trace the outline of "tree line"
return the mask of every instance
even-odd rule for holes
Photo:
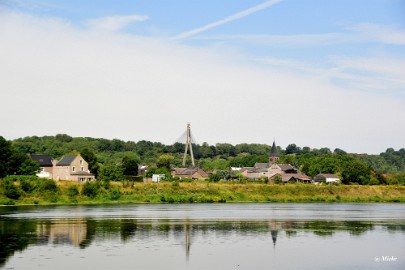
[[[14,156],[19,156],[22,162],[25,154],[47,154],[58,160],[64,155],[79,153],[89,162],[90,169],[101,178],[113,180],[121,178],[125,175],[137,175],[133,170],[135,164],[147,165],[155,169],[167,167],[167,164],[161,165],[169,160],[171,166],[180,167],[185,146],[181,142],[170,145],[143,140],[137,142],[114,139],[93,138],[87,137],[74,137],[64,134],[58,134],[54,136],[45,136],[41,137],[35,136],[21,138],[8,142],[3,139],[13,150]],[[280,162],[294,165],[309,176],[313,176],[319,173],[339,173],[345,178],[360,184],[381,183],[391,182],[396,183],[405,183],[405,149],[396,150],[389,148],[379,155],[355,154],[349,153],[339,148],[332,150],[326,147],[318,149],[307,147],[300,147],[295,144],[290,144],[284,149],[278,147],[278,152],[280,156]],[[249,144],[245,143],[233,145],[228,143],[218,143],[212,146],[205,142],[201,144],[193,144],[194,157],[198,160],[197,165],[206,171],[219,170],[227,170],[231,167],[251,167],[257,162],[266,163],[272,146],[265,144]],[[22,167],[18,169],[14,168],[10,173],[23,173]]]

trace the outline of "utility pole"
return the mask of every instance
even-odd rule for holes
[[[186,140],[185,151],[184,153],[182,165],[185,166],[186,164],[186,160],[187,156],[188,148],[190,148],[190,154],[193,168],[194,166],[195,168],[195,163],[193,154],[191,138],[190,123],[187,123]]]

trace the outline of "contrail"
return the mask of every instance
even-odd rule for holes
[[[178,35],[172,38],[172,39],[176,40],[185,39],[208,30],[219,26],[228,23],[232,21],[237,20],[267,8],[280,2],[284,0],[271,0],[258,5],[235,14],[230,16],[223,19],[192,30],[181,33]]]

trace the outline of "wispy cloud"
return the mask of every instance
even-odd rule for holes
[[[286,35],[257,34],[221,35],[198,37],[194,37],[194,39],[220,41],[236,41],[265,46],[288,47],[312,47],[327,46],[345,43],[365,43],[374,42],[391,45],[405,45],[405,30],[393,27],[367,23],[360,24],[357,24],[342,30],[342,32],[323,33],[321,34],[314,33]]]
[[[388,56],[371,56],[367,58],[361,57],[352,58],[344,57],[331,57],[322,65],[315,65],[293,59],[283,59],[271,57],[265,57],[254,60],[285,72],[293,73],[315,77],[326,80],[337,86],[356,91],[379,93],[380,95],[400,97],[401,99],[405,98],[405,69],[401,68],[405,65],[405,58],[396,58]]]
[[[131,23],[144,21],[148,19],[148,16],[142,15],[127,15],[125,16],[111,16],[99,18],[91,19],[88,20],[86,24],[92,29],[108,31],[110,32],[117,31],[124,28],[130,24]]]
[[[359,34],[362,39],[373,41],[376,41],[387,44],[405,45],[405,29],[401,29],[388,26],[368,23],[361,23],[363,24],[358,24],[350,28],[350,29]]]
[[[3,5],[14,8],[27,10],[34,11],[42,11],[52,9],[64,9],[63,7],[57,4],[53,3],[49,3],[49,1],[33,0],[2,0],[4,1],[0,1],[0,7],[3,3]]]
[[[229,42],[236,41],[243,42],[263,46],[295,47],[304,47],[323,46],[346,42],[350,39],[353,39],[353,37],[338,33],[327,33],[325,34],[308,34],[286,35],[257,34],[253,35],[249,34],[233,35],[220,35],[214,36],[196,37],[195,39],[206,40],[231,41]]]
[[[206,31],[217,27],[230,22],[240,19],[265,9],[278,3],[282,1],[283,0],[271,0],[245,10],[232,15],[223,19],[217,21],[198,28],[181,33],[174,37],[172,38],[176,40],[185,39]]]

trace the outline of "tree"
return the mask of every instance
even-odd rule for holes
[[[337,155],[347,155],[347,151],[346,153],[344,150],[337,148],[336,148],[333,153]]]
[[[347,162],[344,166],[344,168],[342,171],[342,182],[346,184],[350,183],[367,184],[369,183],[371,170],[369,166],[368,166],[364,163],[358,160],[353,159],[351,162]]]
[[[25,159],[21,164],[18,169],[17,174],[22,175],[35,175],[40,169],[39,163],[35,161],[30,158],[25,158]]]
[[[8,174],[9,174],[10,168],[10,158],[12,154],[12,150],[11,143],[6,140],[1,136],[0,137],[0,179]]]
[[[276,175],[273,179],[273,183],[276,184],[282,184],[283,183],[282,178],[280,175]]]
[[[0,178],[10,174],[29,175],[33,175],[39,171],[39,164],[26,155],[20,152],[12,146],[12,144],[4,139],[4,138],[0,136]]]
[[[165,167],[160,167],[162,168],[151,168],[145,173],[145,177],[150,178],[152,178],[153,174],[164,174],[165,176],[164,180],[168,180],[172,178],[171,172]]]
[[[171,171],[171,165],[174,159],[175,158],[171,155],[167,154],[162,154],[164,155],[160,155],[158,159],[156,164],[158,168],[162,168],[163,167],[167,169],[169,171]]]
[[[139,166],[138,162],[135,158],[127,157],[129,156],[124,156],[122,160],[122,165],[121,165],[123,169],[123,174],[126,176],[137,176],[138,174],[138,166]]]
[[[56,140],[63,142],[70,142],[74,139],[72,137],[66,134],[57,134],[55,137]]]
[[[301,148],[297,146],[295,145],[297,144],[289,144],[286,148],[285,153],[286,151],[287,156],[289,154],[300,154],[301,152]]]
[[[99,171],[99,175],[100,179],[106,181],[110,180],[115,181],[119,181],[124,179],[123,169],[121,165],[120,164],[110,163],[109,163],[102,165]]]
[[[98,176],[98,172],[100,167],[96,156],[90,149],[86,148],[81,151],[81,155],[88,164],[90,172],[94,174],[97,179]]]
[[[217,152],[218,154],[223,156],[224,157],[235,156],[236,154],[236,150],[234,146],[228,143],[218,143],[216,144]]]

